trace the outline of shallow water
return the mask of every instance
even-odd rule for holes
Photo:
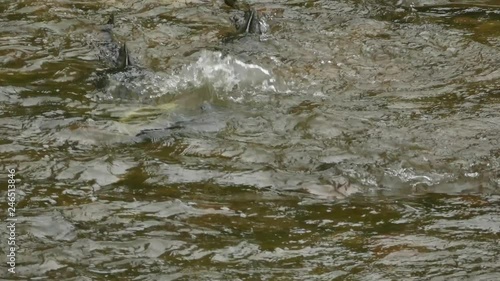
[[[500,1],[481,1],[248,1],[267,18],[271,31],[263,35],[235,36],[229,18],[236,13],[217,1],[114,1],[0,1],[0,158],[3,182],[7,182],[7,169],[14,167],[17,172],[17,228],[18,256],[15,275],[2,271],[0,277],[9,280],[460,280],[500,280]],[[118,42],[126,42],[136,66],[123,72],[104,72],[110,66],[100,58],[101,27],[113,12],[116,22],[113,35]],[[1,205],[7,210],[5,185]],[[104,73],[105,87],[95,85]],[[6,256],[7,244],[2,241],[1,254]]]

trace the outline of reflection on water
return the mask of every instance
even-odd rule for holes
[[[18,260],[16,276],[1,272],[6,279],[90,280],[499,280],[500,186],[500,53],[498,1],[421,1],[417,2],[357,1],[250,1],[253,7],[264,14],[271,28],[266,35],[235,36],[229,18],[237,13],[218,2],[152,1],[70,2],[30,0],[0,2],[0,121],[1,166],[18,170]],[[126,42],[136,65],[123,71],[111,71],[108,64],[98,58],[111,39],[102,44],[102,26],[113,12],[116,22],[112,32],[114,42]]]

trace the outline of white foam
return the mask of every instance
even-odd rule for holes
[[[134,69],[128,70],[124,72],[112,75],[107,91],[113,98],[129,98],[150,99],[160,97],[169,94],[175,94],[189,89],[207,87],[215,90],[218,98],[236,101],[243,101],[245,96],[265,92],[277,92],[276,80],[272,72],[259,65],[247,63],[229,55],[225,56],[222,53],[203,50],[198,55],[197,60],[181,68],[179,72],[175,74],[157,73]]]

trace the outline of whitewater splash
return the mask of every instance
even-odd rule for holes
[[[168,95],[174,95],[195,89],[206,88],[215,93],[217,99],[241,102],[244,97],[255,95],[259,93],[280,92],[277,80],[272,72],[258,65],[246,63],[229,55],[225,56],[221,53],[204,50],[198,54],[198,59],[194,62],[181,68],[177,73],[171,74],[150,71],[137,67],[131,67],[122,72],[109,74],[108,81],[105,91],[104,99],[116,99],[149,100]]]

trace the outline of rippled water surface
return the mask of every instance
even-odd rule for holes
[[[248,1],[269,23],[268,34],[237,36],[229,18],[240,13],[217,1],[188,0],[136,1],[28,1],[0,1],[0,165],[3,170],[2,209],[6,210],[7,168],[17,169],[17,274],[8,274],[3,262],[2,279],[14,280],[500,280],[500,0],[447,1],[443,0],[401,1],[374,0],[308,1]],[[101,30],[112,14],[116,17],[112,35],[115,42],[126,42],[134,66],[121,71],[112,70],[111,42]],[[2,257],[7,254],[6,231],[2,231]]]

